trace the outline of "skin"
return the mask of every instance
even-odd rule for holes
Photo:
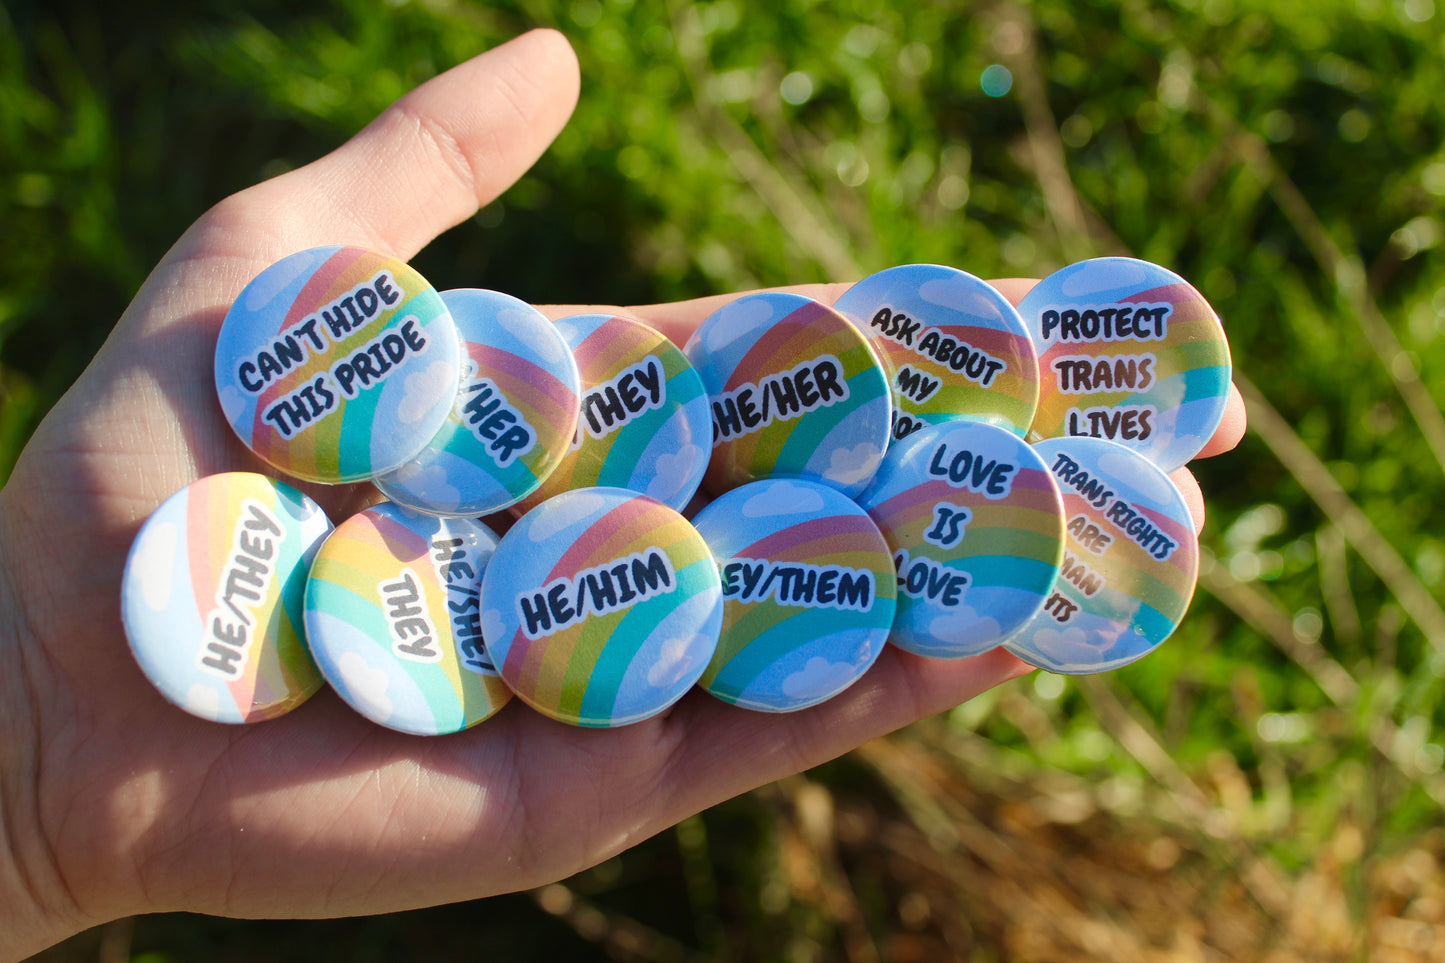
[[[256,726],[223,726],[195,719],[164,702],[142,676],[127,648],[119,617],[119,587],[126,554],[141,523],[163,499],[200,476],[239,469],[273,474],[242,446],[222,420],[211,381],[214,339],[229,302],[263,267],[297,250],[327,244],[358,244],[408,259],[437,234],[469,217],[526,171],[567,121],[578,96],[577,60],[561,35],[539,30],[479,56],[409,93],[342,147],[316,162],[227,198],[199,219],[156,267],[90,366],[37,430],[0,495],[0,916],[0,960],[19,959],[91,926],[131,914],[178,910],[239,917],[329,917],[380,913],[509,892],[568,877],[725,798],[811,766],[1026,672],[1029,667],[1000,651],[957,662],[926,661],[889,647],[863,680],[836,699],[804,712],[778,716],[747,712],[694,692],[661,717],[612,731],[578,730],[548,720],[515,702],[484,725],[455,736],[420,740],[368,723],[326,690],[287,716]],[[726,297],[627,309],[680,341]],[[339,520],[378,499],[372,486],[303,487]],[[1208,454],[1232,448],[1244,429],[1238,396]],[[794,288],[830,303],[847,285],[838,284]],[[1176,475],[1203,520],[1198,488],[1184,471]],[[1016,300],[1032,282],[1012,279],[997,286]],[[558,305],[544,310],[555,318],[580,309]]]

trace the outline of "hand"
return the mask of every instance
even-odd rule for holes
[[[229,198],[202,217],[157,266],[90,367],[37,430],[0,497],[0,944],[0,960],[18,958],[95,924],[129,914],[176,910],[245,917],[315,917],[370,914],[508,892],[567,877],[722,799],[841,754],[861,742],[967,699],[1029,668],[1001,651],[958,662],[927,662],[889,647],[863,680],[836,699],[807,711],[777,717],[740,710],[692,693],[663,717],[616,730],[581,730],[554,723],[518,704],[466,733],[431,740],[406,736],[369,723],[326,690],[286,717],[254,726],[223,726],[197,720],[160,700],[130,657],[119,620],[119,586],[125,555],[141,523],[165,497],[198,477],[228,470],[272,472],[241,446],[223,420],[211,383],[215,335],[230,300],[263,267],[294,251],[323,244],[359,244],[408,259],[436,234],[469,216],[523,173],[567,121],[578,94],[577,63],[561,35],[539,30],[481,56],[414,90],[331,156]],[[682,339],[716,304],[708,300],[635,309],[635,313]],[[377,499],[372,486],[305,487],[338,521]],[[842,286],[801,289],[831,302]]]

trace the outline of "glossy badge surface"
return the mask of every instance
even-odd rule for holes
[[[893,438],[898,439],[928,424],[964,417],[999,425],[1022,437],[1033,419],[1039,395],[1037,354],[1028,330],[1010,302],[992,286],[971,274],[941,265],[915,264],[895,267],[870,275],[849,288],[833,305],[869,336],[890,373],[894,405]]]
[[[456,324],[463,343],[463,379],[450,417],[418,455],[399,469],[376,479],[377,487],[393,501],[417,510],[442,515],[482,516],[510,506],[536,490],[562,461],[574,436],[578,418],[580,385],[577,365],[565,340],[544,315],[523,301],[499,292],[477,289],[444,290],[441,295]]]
[[[706,391],[698,374],[681,350],[654,328],[628,317],[597,314],[560,318],[555,326],[574,354],[582,380],[581,414],[570,450],[540,488],[515,508],[527,510],[551,496],[570,489],[588,487],[619,487],[651,496],[677,510],[685,508],[700,485],[712,447],[711,422]]]
[[[357,712],[376,723],[414,735],[439,735],[463,730],[493,715],[511,696],[490,661],[481,626],[480,581],[496,546],[496,535],[476,520],[430,516],[384,502],[343,522],[325,542],[314,563],[305,596],[308,639],[319,667],[332,687]]]
[[[519,520],[504,537],[483,581],[484,624],[490,650],[505,680],[523,701],[547,716],[571,724],[590,727],[622,726],[658,714],[684,695],[703,672],[716,647],[723,611],[718,570],[708,547],[694,527],[676,511],[651,498],[616,488],[590,488],[565,492],[543,503]]]
[[[694,524],[710,546],[720,568],[725,611],[719,646],[699,685],[724,701],[750,709],[779,712],[805,708],[838,694],[866,673],[886,644],[895,613],[895,580],[888,545],[866,512],[832,488],[805,480],[767,479],[739,486],[711,503],[696,516]]]
[[[456,328],[438,293],[417,272],[395,258],[353,247],[323,247],[300,252],[270,266],[247,285],[230,308],[220,330],[215,357],[215,376],[220,406],[239,437],[262,459],[291,476],[324,483],[358,482],[395,469],[416,455],[444,422],[455,398],[460,373]]]
[[[887,539],[897,571],[899,603],[891,640],[902,649],[927,657],[950,658],[974,655],[999,645],[1035,617],[1051,592],[1063,558],[1065,521],[1061,492],[1040,457],[1023,440],[1004,428],[979,422],[958,421],[926,427],[893,444],[872,487],[859,499]]]
[[[1056,478],[1063,494],[1067,537],[1060,575],[1041,612],[1023,630],[1005,643],[1006,648],[1025,661],[1053,672],[1079,674],[1112,669],[1143,657],[1168,638],[1183,618],[1195,589],[1199,560],[1197,537],[1187,503],[1167,476],[1139,453],[1113,442],[1090,438],[1061,438],[1039,442],[1034,448]]]
[[[1227,402],[1231,376],[1230,352],[1220,319],[1196,289],[1176,274],[1156,265],[1131,258],[1111,257],[1082,261],[1055,272],[1035,286],[1020,303],[1019,312],[1032,334],[1039,354],[1041,391],[1038,411],[1028,435],[1029,441],[1068,436],[1088,436],[1120,442],[1144,455],[1168,473],[1195,456],[1218,427]]]
[[[703,486],[715,496],[749,481],[775,476],[804,477],[830,485],[848,495],[860,493],[874,474],[888,443],[891,421],[891,394],[886,373],[866,337],[840,313],[816,301],[791,293],[767,292],[743,296],[707,317],[684,349],[708,389],[715,445]]]
[[[320,687],[322,680],[303,642],[302,603],[309,562],[332,525],[318,505],[292,487],[253,473],[229,473],[205,477],[169,497],[142,526],[128,556],[122,587],[122,616],[130,646],[143,672],[168,700],[203,719],[231,723],[255,722],[277,716],[300,704]]]

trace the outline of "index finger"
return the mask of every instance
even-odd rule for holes
[[[681,348],[707,317],[723,305],[754,292],[736,292],[661,304],[639,305],[623,308],[612,305],[539,305],[539,310],[553,321],[576,314],[624,314],[653,326]],[[1243,438],[1247,420],[1243,396],[1231,384],[1230,394],[1219,425],[1196,457],[1206,458],[1229,451]],[[848,282],[832,282],[767,288],[763,291],[787,291],[820,301],[824,304],[833,304],[854,283]],[[1015,306],[1039,282],[1037,278],[998,278],[987,281]],[[1181,470],[1181,482],[1198,526],[1204,521],[1204,506],[1193,478],[1185,479]]]
[[[685,301],[628,307],[605,305],[552,305],[538,306],[552,321],[570,315],[593,313],[621,313],[645,322],[660,331],[681,348],[701,323],[713,312],[730,302],[755,291],[714,295]],[[780,291],[798,294],[831,305],[852,286],[852,282],[833,282],[792,285],[758,290]],[[1038,279],[1011,278],[987,281],[1016,305]]]

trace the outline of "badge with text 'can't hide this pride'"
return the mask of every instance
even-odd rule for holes
[[[306,480],[331,484],[364,480],[399,467],[418,453],[446,420],[460,379],[459,345],[454,322],[436,290],[409,266],[392,257],[354,247],[323,247],[300,252],[271,265],[241,291],[223,321],[215,352],[215,378],[221,409],[239,437],[261,458],[284,473]]]

